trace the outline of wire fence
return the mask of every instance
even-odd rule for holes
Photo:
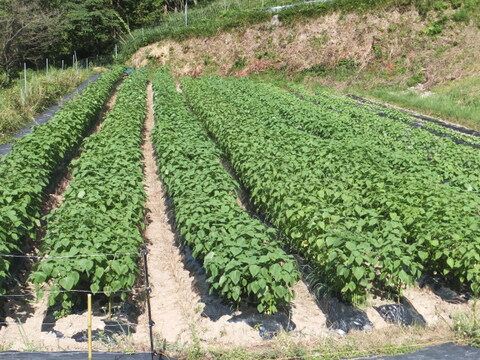
[[[143,253],[133,252],[128,253],[122,253],[100,254],[86,254],[64,255],[51,255],[47,254],[43,255],[26,255],[4,254],[0,254],[0,258],[2,257],[11,258],[15,258],[38,259],[42,259],[67,258],[90,257],[95,257],[128,256],[141,256]]]
[[[142,257],[146,256],[145,252],[140,252],[116,253],[96,254],[52,255],[47,254],[37,255],[5,254],[0,254],[0,258],[30,259],[34,259],[39,261],[53,259],[83,258],[99,258],[101,257],[106,258],[111,257],[115,258],[128,256],[135,257]],[[113,291],[96,291],[95,294],[107,294],[107,295],[119,293],[131,293],[141,291],[150,291],[148,286],[129,289],[121,289]],[[29,297],[38,295],[40,293],[44,293],[46,290],[40,289],[36,292],[26,292],[19,294],[0,294],[0,298],[5,297]],[[79,290],[74,289],[70,290],[60,290],[46,291],[50,294],[71,293],[83,293],[87,294],[93,292],[90,290]]]
[[[105,323],[103,328],[114,327],[122,327],[129,326],[131,327],[144,326],[149,328],[151,354],[153,359],[157,354],[154,348],[153,327],[155,324],[152,319],[150,300],[151,289],[149,283],[149,278],[147,260],[148,251],[145,247],[139,252],[115,253],[96,254],[54,255],[43,254],[39,255],[5,254],[0,254],[0,258],[31,259],[40,260],[86,257],[96,258],[101,257],[107,258],[112,257],[115,259],[127,256],[138,257],[143,260],[143,286],[130,288],[132,289],[104,290],[93,291],[84,289],[56,290],[38,288],[36,292],[31,291],[27,291],[19,293],[12,293],[0,294],[0,298],[6,298],[7,300],[13,298],[25,298],[25,301],[31,301],[31,298],[39,298],[46,294],[48,296],[58,294],[85,294],[90,298],[92,293],[96,295],[105,295],[109,297],[118,294],[132,294],[145,293],[145,303],[147,312],[148,322],[143,324],[119,321],[116,323]],[[21,322],[0,321],[0,326],[22,325]],[[42,322],[42,326],[55,326],[57,323]],[[90,304],[88,317],[91,322]],[[87,331],[91,331],[90,323]],[[28,288],[24,284],[23,288]],[[6,314],[10,316],[15,314]]]
[[[135,327],[148,326],[148,324],[144,324],[131,322],[123,322],[119,321],[116,323],[106,323],[103,325],[101,325],[105,328],[110,327],[126,327],[124,326]],[[11,322],[13,321],[0,321],[0,326],[7,326],[22,325],[22,321]],[[58,322],[42,322],[41,325],[44,326],[54,326],[58,325]],[[107,320],[110,321],[114,321],[112,320]]]
[[[122,61],[126,60],[129,55],[134,53],[139,47],[148,45],[154,42],[160,41],[170,35],[188,28],[192,29],[192,34],[199,34],[201,28],[216,28],[218,24],[221,27],[224,21],[227,27],[243,21],[242,16],[252,17],[257,17],[263,21],[266,14],[273,15],[273,14],[292,7],[313,6],[320,4],[336,1],[334,0],[252,0],[221,0],[206,4],[199,2],[197,6],[184,3],[184,6],[176,12],[166,14],[161,23],[155,24],[153,26],[137,29],[128,34],[128,38],[122,38],[120,42],[121,48],[120,58],[116,52],[114,58]]]
[[[311,5],[330,2],[334,0],[306,0],[302,1],[296,0],[224,0],[214,2],[207,5],[200,4],[196,6],[184,6],[176,12],[168,13],[164,18],[163,22],[154,26],[135,30],[132,36],[139,37],[146,34],[144,32],[154,28],[163,28],[171,30],[187,26],[192,26],[224,16],[227,11],[239,12],[244,11],[254,11],[277,12],[291,7]]]
[[[55,294],[72,293],[79,293],[90,294],[93,292],[90,290],[77,290],[74,289],[70,290],[56,290],[52,291],[50,290],[46,291],[44,290],[40,290],[37,292],[28,292],[20,294],[0,294],[0,298],[3,297],[34,297],[41,293]],[[137,287],[139,288],[126,289],[122,289],[114,291],[96,291],[95,294],[105,294],[107,295],[123,293],[132,293],[140,291],[145,291],[148,289],[145,287]]]

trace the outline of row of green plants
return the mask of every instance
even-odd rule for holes
[[[0,159],[0,254],[22,253],[24,248],[24,242],[27,237],[35,238],[35,228],[41,225],[40,220],[40,206],[44,199],[44,192],[52,180],[55,173],[74,151],[93,124],[97,118],[115,83],[125,69],[120,66],[112,69],[103,74],[100,79],[88,86],[83,92],[81,96],[69,102],[46,124],[36,127],[32,133],[27,135],[16,143],[9,154]],[[0,292],[5,292],[5,279],[9,276],[10,258],[0,257]]]
[[[269,106],[270,113],[292,126],[315,135],[329,143],[331,139],[342,139],[343,146],[361,144],[353,153],[346,153],[347,158],[337,164],[346,168],[350,178],[361,184],[368,166],[371,170],[371,179],[381,180],[381,190],[386,193],[388,200],[384,211],[395,211],[407,232],[406,241],[424,246],[416,260],[432,272],[440,272],[457,282],[469,284],[473,292],[478,292],[478,282],[474,279],[478,276],[479,236],[477,204],[480,200],[478,171],[480,167],[478,150],[456,144],[449,138],[435,136],[422,129],[412,129],[409,125],[358,107],[355,103],[329,97],[330,109],[323,109],[327,102],[326,95],[316,105],[303,101],[279,88],[263,84],[258,86],[246,81],[241,85],[233,80],[234,89],[242,89],[247,97],[255,95],[265,105]],[[380,209],[383,201],[378,188],[369,195],[375,202],[375,208]],[[357,163],[362,166],[361,172],[356,167]]]
[[[261,120],[271,118],[268,107],[252,98],[243,97],[241,92],[227,90],[230,95],[224,97],[221,90],[225,90],[225,84],[204,79],[193,81],[185,79],[183,85],[190,103],[212,133],[230,160],[239,179],[249,191],[252,203],[267,220],[280,230],[288,246],[306,258],[331,291],[338,292],[346,300],[361,303],[374,282],[397,288],[402,284],[397,284],[400,272],[404,283],[412,283],[414,275],[421,269],[407,255],[415,250],[401,240],[403,229],[396,221],[382,217],[374,210],[368,210],[368,200],[359,188],[349,188],[356,185],[345,181],[330,179],[331,172],[316,165],[316,160],[327,157],[330,149],[317,147],[315,137],[297,131],[286,125],[280,126],[265,125]],[[368,220],[358,219],[358,211]],[[396,251],[404,255],[397,260]],[[325,183],[330,183],[329,187],[325,188]]]
[[[392,123],[388,120],[394,120],[398,122],[402,122],[409,125],[410,127],[401,126],[405,131],[410,130],[412,137],[416,138],[420,137],[429,139],[429,148],[433,147],[438,148],[438,136],[452,138],[473,145],[480,145],[480,138],[464,134],[453,129],[428,121],[423,121],[421,129],[411,130],[411,126],[416,126],[418,120],[411,116],[396,109],[368,103],[360,106],[358,102],[352,99],[333,95],[327,91],[318,92],[314,94],[308,91],[301,85],[294,84],[289,87],[291,91],[308,101],[315,103],[319,103],[323,107],[344,113],[355,117],[368,115],[367,116],[371,117],[375,114],[380,115],[382,122],[388,126]],[[463,152],[463,148],[457,146],[450,141],[440,141],[441,144],[446,143],[449,150],[456,152],[457,156],[461,152]],[[442,157],[448,160],[457,157],[453,154],[446,154]],[[422,129],[432,130],[435,134],[431,135],[427,134]],[[470,154],[475,154],[474,151],[466,150]]]
[[[422,175],[431,181],[450,184],[464,190],[480,191],[480,159],[478,155],[478,150],[467,146],[459,146],[452,139],[434,135],[422,129],[415,128],[409,125],[414,122],[412,118],[395,110],[383,109],[380,115],[366,108],[360,107],[352,100],[318,94],[314,95],[307,92],[301,86],[292,86],[292,90],[307,101],[301,101],[295,96],[272,85],[266,84],[254,84],[248,81],[243,81],[243,90],[251,95],[255,95],[267,101],[273,101],[273,109],[292,126],[318,136],[331,139],[362,138],[370,142],[375,142],[375,146],[368,149],[369,155],[373,152],[382,153],[382,158],[400,171],[414,173],[417,177]],[[433,124],[425,124],[426,128],[445,133],[441,126]],[[476,141],[472,137],[457,135],[462,138],[470,138],[469,141]],[[366,155],[365,161],[369,160]]]
[[[102,290],[108,296],[112,296],[120,290],[129,290],[135,285],[137,272],[137,259],[143,239],[141,234],[143,226],[145,195],[143,185],[143,174],[141,145],[146,109],[146,85],[148,74],[143,68],[128,77],[118,89],[115,106],[107,115],[100,131],[88,137],[82,145],[83,149],[81,156],[73,161],[72,181],[64,194],[64,200],[59,208],[55,209],[46,217],[47,223],[46,233],[41,248],[41,254],[46,256],[36,267],[30,278],[35,285],[40,286],[49,283],[51,293],[48,304],[61,303],[63,311],[69,312],[77,299],[74,293],[58,291],[79,289],[89,290],[95,293]]]
[[[398,292],[404,284],[412,284],[425,267],[452,276],[455,281],[471,285],[473,291],[477,291],[479,270],[477,194],[444,184],[429,182],[427,177],[418,177],[415,172],[408,172],[401,153],[379,145],[375,137],[340,136],[342,130],[348,135],[349,127],[342,122],[323,117],[326,127],[326,133],[321,136],[310,134],[304,123],[295,123],[282,108],[283,104],[268,92],[254,96],[243,88],[245,83],[240,80],[226,81],[216,78],[183,81],[190,102],[229,157],[241,181],[250,191],[254,205],[277,227],[283,232],[292,247],[310,261],[329,289],[341,293],[345,299],[355,302],[362,301],[372,286],[392,288]],[[311,108],[295,107],[297,118],[311,120],[311,110],[320,111],[318,106]],[[302,105],[304,101],[290,95],[294,101]]]
[[[258,311],[272,314],[291,301],[294,295],[292,288],[299,276],[294,259],[282,250],[275,238],[276,231],[265,226],[260,220],[253,218],[236,203],[238,185],[221,164],[221,155],[198,120],[190,114],[184,99],[176,90],[172,79],[167,70],[163,69],[157,72],[153,82],[155,94],[155,114],[156,122],[153,138],[157,154],[160,175],[173,202],[178,229],[185,242],[192,248],[194,257],[202,261],[212,290],[237,303],[242,301],[256,304]]]

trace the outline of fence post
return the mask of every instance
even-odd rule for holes
[[[117,59],[118,55],[118,46],[116,43],[115,48],[115,59]]]
[[[25,61],[24,63],[24,97],[25,101],[24,99],[25,102],[28,96],[27,93],[28,90],[27,85],[27,67]]]
[[[92,360],[92,294],[88,294],[87,297],[87,313],[88,311],[87,318],[87,326],[88,346],[88,360]]]
[[[64,71],[64,61],[62,58],[62,71]]]
[[[185,26],[188,26],[188,2],[189,1],[185,0]]]
[[[154,360],[155,355],[157,354],[154,348],[153,333],[153,329],[154,323],[152,319],[151,310],[150,298],[151,290],[149,283],[148,268],[147,258],[148,250],[144,247],[142,250],[144,270],[144,276],[146,291],[146,298],[147,312],[149,323],[149,332],[150,340],[151,356],[152,360]]]
[[[77,56],[76,51],[74,51],[73,60],[73,65],[74,69],[78,71],[78,60]]]
[[[46,73],[48,76],[49,66],[49,62],[47,57],[46,59]]]

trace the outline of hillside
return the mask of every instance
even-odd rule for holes
[[[456,7],[444,2],[436,2],[427,13],[415,6],[392,6],[368,12],[336,11],[312,17],[272,15],[270,21],[226,31],[218,31],[213,35],[187,37],[182,40],[165,40],[140,48],[129,60],[135,67],[157,64],[168,65],[178,75],[197,76],[207,74],[243,76],[262,73],[261,77],[303,82],[312,86],[319,85],[332,87],[338,90],[359,93],[408,106],[478,129],[478,94],[480,67],[477,56],[480,51],[480,23],[478,11],[472,4]],[[435,97],[425,100],[431,94],[437,94],[441,98],[432,102]],[[406,95],[402,92],[409,88],[414,90]]]

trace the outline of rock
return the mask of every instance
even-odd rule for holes
[[[279,17],[278,15],[274,15],[271,20],[271,25],[276,26],[280,26],[281,24],[281,20],[280,22]]]

